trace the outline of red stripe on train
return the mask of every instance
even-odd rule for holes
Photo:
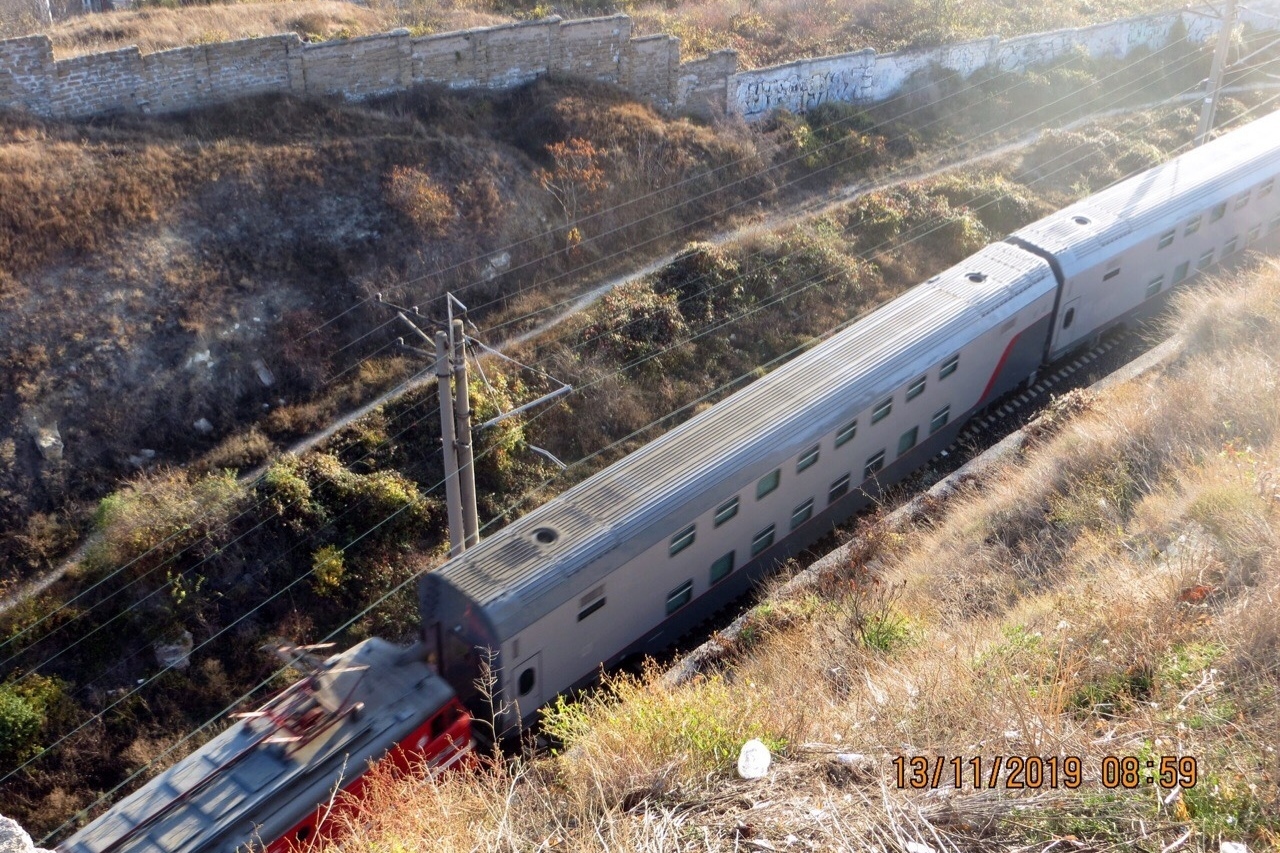
[[[1025,330],[1022,330],[1015,334],[1006,347],[999,360],[978,402],[979,405],[985,402],[996,383],[997,379],[1016,344]]]

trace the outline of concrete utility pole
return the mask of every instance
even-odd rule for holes
[[[442,454],[444,462],[446,495],[450,544],[449,556],[454,557],[462,553],[465,548],[465,540],[455,436],[455,420],[452,394],[450,387],[450,348],[447,332],[438,331],[435,338],[437,387],[440,405]]]
[[[464,548],[474,547],[478,542],[478,514],[477,510],[467,368],[464,344],[465,338],[462,319],[453,319],[451,328],[454,360],[453,364],[455,401],[453,410],[456,424],[455,433],[455,443],[461,492],[460,496],[463,527],[465,533]]]
[[[1226,0],[1219,37],[1213,58],[1207,92],[1203,103],[1201,117],[1196,138],[1197,147],[1208,141],[1213,124],[1222,84],[1227,55],[1234,29],[1236,14],[1236,0]]]

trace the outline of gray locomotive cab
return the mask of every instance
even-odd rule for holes
[[[422,637],[427,661],[433,666],[444,681],[454,687],[458,699],[478,721],[489,721],[493,715],[490,700],[494,686],[491,681],[502,671],[501,646],[486,610],[456,586],[435,573],[428,573],[418,582]]]
[[[1274,141],[1280,133],[1280,113],[1273,113],[1203,146],[1113,186],[1015,232],[1007,240],[1049,260],[1062,284],[1046,358],[1053,361],[1112,327],[1154,315],[1171,290],[1274,233],[1280,195],[1272,190],[1280,168],[1280,151]]]

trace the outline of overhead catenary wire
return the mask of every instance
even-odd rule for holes
[[[46,619],[51,613],[31,624],[24,627],[24,629],[13,636],[7,638],[5,642],[0,644],[0,648],[9,643],[14,641],[29,631],[34,629]],[[394,318],[389,318],[387,320],[357,338],[353,341],[349,342],[338,350],[340,352],[350,347],[356,342],[365,338],[377,331],[385,327],[392,322]],[[331,377],[329,381],[334,381],[349,372],[355,369],[364,362],[364,360],[384,351],[386,348],[386,344],[372,354],[366,356],[341,372],[335,376]],[[998,93],[994,93],[988,97],[990,98],[997,97],[1008,93],[1023,85],[1025,81],[1020,79],[1012,84],[1012,85]],[[109,575],[103,578],[102,578],[88,589],[84,591],[73,600],[74,601],[79,600],[83,595],[87,594],[110,579],[113,575]],[[761,171],[759,174],[763,174],[773,170],[778,169],[795,162],[800,157],[797,157],[779,164],[774,164]],[[1027,115],[1030,116],[1041,110],[1045,109],[1058,103],[1062,100],[1067,100],[1064,98],[1054,102],[1052,104],[1042,105],[1034,110],[1030,111]],[[953,97],[971,89],[977,88],[977,84],[974,84],[947,97]],[[515,318],[505,323],[494,327],[495,329],[504,327],[523,318]],[[1122,72],[1123,69],[1112,74],[1100,79],[1098,82],[1100,83]],[[160,543],[159,542],[157,547],[161,547],[168,544],[172,539],[174,537],[168,537]],[[840,160],[827,165],[825,168],[829,169],[837,166],[845,160]],[[891,120],[896,121],[901,120],[904,116],[916,111],[915,110],[911,110],[901,116],[896,116]],[[818,150],[820,151],[832,145],[838,144],[836,141],[820,147]],[[1144,61],[1149,61],[1151,57],[1145,57],[1132,65],[1137,65]],[[668,209],[674,209],[687,202],[687,200],[681,202]],[[1168,49],[1180,44],[1179,42],[1175,42],[1163,49]],[[890,103],[906,96],[905,94],[891,99]],[[795,179],[797,180],[806,180],[812,177],[808,175]],[[952,146],[952,150],[960,149],[961,145]],[[878,127],[888,122],[882,122],[877,124],[873,127]],[[649,194],[650,196],[655,194],[661,190],[656,190]],[[953,77],[957,76],[958,72],[956,72],[949,76]],[[807,152],[804,156],[808,156],[815,152]],[[331,318],[331,320],[321,325],[326,325],[334,319],[337,318]],[[135,559],[140,559],[146,556],[146,554],[144,554]],[[62,604],[62,608],[68,605],[70,602]],[[1006,125],[1002,125],[1002,127],[1012,124],[1012,122],[1007,122]],[[342,312],[344,314],[353,309],[352,308]],[[917,107],[916,110],[925,108],[923,106],[921,107]],[[361,302],[363,303],[368,301],[367,298]],[[940,118],[934,121],[940,121],[944,120]],[[719,188],[713,192],[719,191],[723,188]],[[125,566],[130,565],[135,561],[132,561]],[[931,107],[936,107],[936,105],[927,105]],[[678,186],[680,182],[676,184],[670,186]],[[250,511],[255,508],[251,508],[245,511]],[[701,175],[698,179],[702,179]],[[53,612],[57,612],[56,608]],[[931,121],[930,125],[934,123]],[[787,184],[783,184],[785,187]],[[532,314],[526,316],[532,316]],[[174,534],[175,536],[179,534]]]
[[[873,250],[869,250],[871,251],[875,251],[878,250],[879,247],[874,247]],[[162,587],[161,589],[163,589]]]
[[[375,602],[359,614],[356,615],[343,626],[341,627],[330,636],[336,636],[336,634],[347,627],[349,627],[349,625],[354,623],[357,619],[361,618],[369,612],[370,612],[375,608],[381,604],[388,597],[396,592],[406,584],[412,582],[412,579],[406,581],[397,588],[390,591],[385,595],[377,602]],[[485,526],[487,527],[492,524],[495,523],[496,519],[495,521],[491,521]],[[385,521],[383,522],[379,522],[379,525],[375,525],[375,528],[383,523],[385,523]],[[579,460],[579,462],[574,464],[580,464],[580,463],[585,460]],[[779,360],[784,357],[780,357],[778,358],[780,359],[775,359],[775,363],[778,360]],[[842,327],[848,324],[841,324]],[[604,449],[603,448],[602,451],[597,451],[602,453]],[[210,721],[209,725],[210,724],[215,721]],[[366,533],[367,534],[362,534],[362,536],[368,534]],[[796,348],[799,349],[803,347],[801,347]],[[228,706],[230,707],[234,707],[234,705],[232,706]],[[1269,100],[1275,100],[1273,99],[1275,98],[1271,99]],[[597,454],[592,454],[593,456]],[[1256,107],[1253,109],[1257,109]],[[714,393],[716,392],[712,392],[710,393]],[[692,405],[694,404],[690,404],[688,405]],[[589,458],[591,457],[587,457],[585,458]]]

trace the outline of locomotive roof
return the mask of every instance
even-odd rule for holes
[[[1245,191],[1264,176],[1274,174],[1280,166],[1280,148],[1275,141],[1280,132],[1280,111],[1260,118],[1232,132],[1067,207],[1015,232],[1015,236],[1060,256],[1067,276],[1077,272],[1073,257],[1086,267],[1098,262],[1086,260],[1093,254],[1105,250],[1108,258],[1124,246],[1113,245],[1120,241],[1137,242],[1204,211],[1212,199]]]
[[[162,773],[150,784],[114,805],[106,814],[58,846],[60,853],[96,853],[113,848],[131,853],[231,853],[257,837],[254,829],[260,826],[262,839],[269,841],[290,829],[330,793],[340,773],[348,780],[362,770],[367,759],[378,757],[453,693],[422,661],[402,661],[403,649],[375,637],[324,662],[332,677],[320,677],[314,699],[320,704],[339,709],[354,701],[364,702],[368,712],[349,715],[291,753],[262,742],[266,720],[243,719]],[[136,829],[137,835],[120,845],[120,839]],[[175,800],[183,807],[165,810]]]
[[[512,635],[596,581],[613,560],[596,562],[593,571],[581,571],[616,547],[619,560],[653,544],[654,524],[664,518],[679,518],[692,500],[714,488],[719,495],[738,490],[834,428],[834,423],[865,407],[959,349],[989,326],[991,313],[1011,314],[1057,285],[1046,262],[1008,244],[996,243],[862,318],[824,342],[581,483],[436,570],[427,583],[446,582],[486,609],[500,637]],[[554,541],[546,542],[546,531],[554,531]]]

